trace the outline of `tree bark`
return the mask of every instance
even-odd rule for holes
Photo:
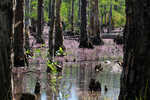
[[[68,23],[71,24],[71,0],[68,0]]]
[[[81,20],[80,33],[81,31],[80,36],[80,41],[79,48],[93,48],[93,47],[92,43],[88,40],[87,27],[87,18],[86,14],[87,0],[81,0]]]
[[[123,71],[121,77],[121,88],[119,98],[119,100],[150,100],[150,73],[149,75],[150,69],[150,57],[149,59],[150,53],[150,43],[149,41],[150,37],[149,32],[150,34],[150,21],[149,23],[150,17],[150,9],[149,7],[150,3],[149,1],[135,0],[126,0],[126,25],[124,35],[124,40],[125,38],[124,45],[124,56],[123,63],[124,61],[123,67]]]
[[[26,0],[25,3],[25,49],[28,50],[30,49],[29,36],[29,32],[30,34],[29,29],[30,25],[31,27],[31,21],[29,16],[30,14],[30,0]]]
[[[61,2],[61,0],[56,0],[56,14],[55,27],[55,51],[59,50],[59,47],[63,47],[63,39],[62,26],[60,14]]]
[[[79,26],[80,28],[80,24],[81,14],[81,0],[79,0],[78,3],[78,20]]]
[[[98,0],[93,0],[95,1],[91,0],[90,1],[90,7],[91,5],[90,10],[91,8],[90,15],[90,32],[89,30],[90,33],[89,34],[93,44],[96,45],[98,45],[103,44],[102,39],[100,37],[100,26],[99,15]]]
[[[17,0],[16,8],[15,13],[15,26],[14,41],[14,66],[17,67],[25,66],[24,59],[24,0]]]
[[[108,33],[111,32],[112,28],[112,1],[110,5],[109,18],[109,26]]]
[[[72,0],[72,8],[71,21],[71,30],[73,33],[74,29],[74,0]]]
[[[0,100],[12,100],[12,96],[11,79],[11,50],[12,34],[13,30],[12,28],[13,22],[13,2],[14,4],[13,0],[2,0],[0,3],[0,88],[1,86],[0,93]]]
[[[104,5],[104,24],[107,25],[107,14],[106,9],[106,5]]]
[[[38,0],[38,13],[37,11],[38,15],[37,13],[38,17],[37,30],[37,43],[44,43],[44,40],[42,38],[43,29],[41,28],[43,28],[42,24],[43,26],[43,15],[44,17],[43,13],[44,15],[43,11],[44,7],[43,6],[43,0]]]
[[[49,11],[50,15],[49,13],[50,17],[49,19],[50,19],[49,23],[50,21],[50,25],[49,36],[49,53],[52,58],[54,51],[53,53],[54,46],[53,39],[54,41],[53,35],[54,37],[54,29],[55,21],[54,23],[55,19],[55,15],[54,17],[55,13],[55,0],[50,0],[48,1],[52,3],[48,6],[51,6],[49,7]]]

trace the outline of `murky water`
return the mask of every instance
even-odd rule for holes
[[[120,81],[121,67],[114,61],[118,60],[122,60],[122,56],[123,52],[122,50],[122,46],[118,46],[114,44],[112,40],[107,40],[103,41],[105,42],[104,46],[98,46],[91,50],[89,49],[79,49],[78,47],[79,43],[77,41],[71,40],[64,40],[64,44],[66,47],[67,56],[63,57],[56,57],[55,60],[58,60],[63,68],[62,72],[52,75],[54,74],[47,74],[46,72],[47,64],[46,66],[47,55],[46,57],[47,48],[40,48],[41,52],[35,50],[34,53],[35,53],[33,58],[31,59],[30,63],[30,67],[24,71],[24,70],[20,68],[20,71],[18,68],[18,74],[14,73],[12,74],[13,78],[13,93],[15,98],[17,98],[16,94],[23,93],[34,93],[34,91],[35,85],[37,80],[39,80],[41,85],[41,92],[39,96],[38,94],[38,100],[117,100],[119,94],[120,88]],[[102,91],[100,92],[92,92],[92,94],[89,90],[89,83],[91,78],[93,78],[100,82],[101,84]],[[103,72],[95,72],[95,66],[99,64],[101,64],[103,68]],[[106,85],[109,91],[105,92],[104,86]],[[39,48],[40,46],[35,45],[35,49]],[[46,45],[48,45],[48,38],[46,41]]]
[[[114,62],[107,63],[101,62],[82,62],[80,63],[64,63],[63,66],[63,71],[60,73],[55,74],[57,75],[49,75],[45,72],[41,73],[37,71],[36,72],[36,73],[31,72],[27,73],[21,74],[17,76],[14,75],[14,93],[21,93],[25,92],[34,93],[35,84],[37,79],[39,79],[41,84],[41,95],[39,98],[39,100],[117,100],[119,94],[120,82],[120,72],[113,72],[113,69],[110,67],[114,65]],[[91,78],[95,78],[97,80],[101,83],[102,91],[100,92],[91,93],[88,88],[89,86],[88,87]],[[101,63],[104,68],[105,69],[101,72],[96,73],[94,69],[94,67],[96,64]],[[105,94],[104,88],[105,84],[107,86],[108,90]]]

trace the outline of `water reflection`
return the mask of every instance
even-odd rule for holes
[[[104,68],[103,72],[95,73],[94,66],[95,68],[95,65],[101,63],[99,62],[82,62],[78,63],[64,63],[64,65],[62,73],[54,74],[56,75],[47,74],[46,72],[40,73],[20,74],[19,78],[15,75],[13,75],[14,83],[14,94],[19,93],[28,92],[33,93],[37,77],[40,81],[41,85],[41,95],[38,96],[38,100],[117,100],[117,98],[119,94],[120,82],[119,83],[120,77],[120,73],[112,73],[110,68],[104,62],[102,65]],[[95,92],[91,93],[88,88],[89,87],[89,83],[91,78],[93,78],[100,82],[101,83],[102,91],[100,92]],[[104,88],[105,86],[106,85],[108,89],[107,93],[106,94]]]

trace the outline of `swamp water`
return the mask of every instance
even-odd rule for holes
[[[118,51],[112,51],[116,49],[116,47],[112,41],[108,40],[105,41],[105,45],[100,47],[97,47],[93,50],[79,49],[74,46],[77,46],[77,44],[69,45],[71,41],[65,40],[65,45],[67,45],[68,46],[66,51],[68,52],[67,56],[65,57],[56,57],[55,61],[56,60],[58,60],[63,68],[62,72],[52,75],[46,73],[46,61],[44,57],[41,60],[41,58],[44,54],[47,51],[43,48],[41,54],[36,57],[30,62],[30,66],[29,71],[25,72],[20,72],[17,74],[13,73],[13,93],[14,95],[18,93],[34,93],[34,91],[35,85],[37,80],[39,80],[41,85],[41,92],[39,96],[38,94],[38,100],[117,100],[120,90],[120,80],[121,68],[117,62],[115,61],[122,60],[122,47],[118,47],[119,52],[118,54]],[[92,94],[89,90],[89,83],[91,78],[93,78],[100,82],[101,84],[102,91],[100,92],[92,92]],[[95,72],[95,66],[99,64],[101,64],[103,68],[103,71],[99,72]],[[104,88],[106,84],[108,90],[106,93]],[[73,59],[76,58],[75,62]],[[74,47],[74,49],[70,48]],[[68,59],[68,61],[65,60]],[[77,42],[72,42],[75,43]]]

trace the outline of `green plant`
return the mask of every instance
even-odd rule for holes
[[[30,50],[28,48],[25,52],[27,55],[30,54]]]
[[[60,47],[59,46],[59,50],[56,51],[56,56],[65,56],[66,54],[62,48]]]
[[[47,64],[47,65],[50,69],[53,74],[57,73],[56,65],[59,63],[48,60],[46,64]]]

